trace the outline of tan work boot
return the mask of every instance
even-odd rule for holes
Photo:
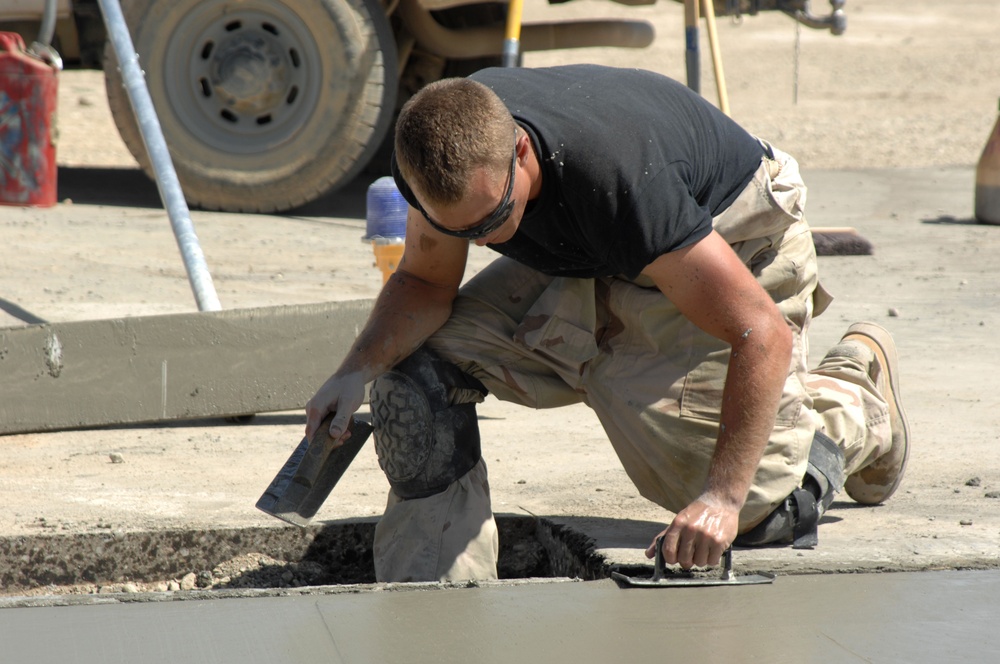
[[[848,477],[844,487],[847,494],[858,503],[875,505],[884,502],[896,491],[902,479],[908,458],[910,433],[907,419],[901,403],[898,374],[898,358],[894,342],[889,332],[877,324],[864,322],[851,325],[842,340],[862,343],[871,348],[877,360],[869,369],[870,378],[888,404],[892,445],[889,450],[870,464]]]

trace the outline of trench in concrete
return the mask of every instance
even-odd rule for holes
[[[0,538],[0,595],[15,595],[28,591],[79,586],[109,587],[115,584],[153,584],[195,575],[196,587],[219,589],[294,587],[375,583],[372,552],[375,520],[353,520],[305,528],[262,528],[99,533],[95,534],[21,536]],[[563,525],[540,518],[497,515],[500,537],[499,574],[502,579],[570,577],[591,580],[608,576],[606,561],[594,552],[592,539]]]

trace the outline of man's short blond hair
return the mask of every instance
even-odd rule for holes
[[[403,106],[396,125],[395,144],[396,160],[401,173],[409,185],[433,203],[448,204],[459,202],[465,195],[471,175],[475,169],[485,167],[499,178],[505,178],[514,148],[515,125],[511,114],[497,95],[485,85],[466,78],[449,78],[432,83],[422,89]]]

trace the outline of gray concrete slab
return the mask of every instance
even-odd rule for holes
[[[141,422],[164,422],[202,417],[236,416],[303,408],[317,386],[329,376],[328,368],[315,362],[316,356],[343,357],[370,314],[372,300],[355,301],[129,317],[0,328],[0,348],[4,348],[4,370],[0,377],[0,435]]]
[[[0,610],[4,661],[90,664],[145,663],[236,664],[397,663],[621,662],[625,661],[817,663],[830,664],[862,662],[923,663],[994,661],[1000,646],[995,617],[1000,611],[1000,572],[939,572],[889,574],[779,577],[773,585],[705,588],[621,589],[612,581],[537,584],[456,589],[390,590],[345,594],[194,601],[164,601]]]

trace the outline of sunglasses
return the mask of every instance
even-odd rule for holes
[[[415,201],[417,209],[432,227],[443,234],[458,238],[472,240],[486,237],[498,229],[509,219],[515,203],[511,198],[514,184],[514,173],[517,157],[517,134],[515,129],[515,143],[508,175],[507,187],[501,200],[495,209],[479,223],[471,227],[461,230],[448,229],[432,219],[422,207],[419,201]]]

